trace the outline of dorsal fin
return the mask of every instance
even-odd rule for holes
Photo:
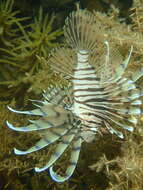
[[[63,74],[64,76],[68,76],[71,77],[73,72],[74,66],[76,62],[75,59],[76,61],[76,55],[74,51],[74,50],[68,48],[64,48],[64,47],[62,48],[58,48],[51,52],[51,54],[49,58],[48,63],[55,72]]]
[[[95,15],[90,12],[86,10],[83,10],[79,9],[79,10],[75,12],[75,11],[71,13],[69,17],[66,19],[64,29],[64,35],[66,40],[68,44],[71,48],[65,47],[57,49],[51,52],[51,54],[48,61],[49,64],[55,72],[61,73],[65,76],[67,77],[68,76],[72,77],[73,73],[73,69],[75,68],[75,64],[77,63],[77,57],[76,57],[78,50],[86,50],[90,51],[90,55],[92,54],[93,56],[93,51],[97,45],[96,42],[96,38],[94,38],[96,30],[95,23]],[[89,61],[91,65],[94,61],[96,57],[89,56]]]
[[[95,15],[90,12],[85,10],[81,10],[81,9],[79,10],[71,13],[69,17],[66,19],[64,29],[64,34],[68,44],[73,48],[77,50],[82,49],[91,51],[95,48],[96,44],[96,41],[94,37],[95,35],[96,30],[95,23]]]

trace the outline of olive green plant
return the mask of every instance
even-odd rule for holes
[[[39,69],[43,69],[41,63],[37,57],[37,56],[41,56],[45,58],[47,57],[51,48],[58,46],[57,37],[59,37],[63,34],[61,29],[54,29],[54,23],[56,15],[49,16],[48,14],[44,15],[42,7],[39,9],[39,13],[35,19],[33,20],[30,18],[21,17],[18,15],[19,11],[13,11],[13,1],[8,0],[1,3],[0,7],[4,10],[0,12],[0,21],[4,23],[1,24],[0,33],[0,38],[2,42],[0,46],[0,90],[0,98],[6,98],[10,99],[15,96],[26,93],[27,89],[30,87],[31,81],[33,81],[34,76]]]

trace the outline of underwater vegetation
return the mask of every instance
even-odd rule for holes
[[[0,169],[0,188],[9,190],[18,189],[31,189],[35,190],[44,189],[60,189],[69,190],[74,189],[81,190],[85,189],[90,190],[129,190],[143,190],[143,184],[142,180],[143,176],[142,170],[143,166],[142,155],[143,157],[143,133],[142,126],[143,118],[139,116],[138,118],[138,123],[135,127],[134,132],[130,133],[126,131],[123,131],[125,138],[121,139],[110,134],[103,130],[104,135],[96,139],[96,142],[84,143],[80,155],[79,161],[76,169],[72,177],[69,181],[61,184],[52,181],[47,171],[39,173],[35,173],[34,170],[35,165],[39,167],[43,166],[54,149],[56,144],[51,147],[27,155],[17,156],[13,153],[13,146],[21,150],[25,150],[34,145],[40,138],[39,134],[35,131],[28,133],[15,132],[7,128],[5,121],[7,120],[16,127],[28,125],[27,119],[35,120],[35,117],[12,113],[7,109],[6,105],[17,109],[19,105],[21,110],[29,110],[35,108],[28,102],[28,98],[33,99],[38,99],[42,100],[42,96],[39,97],[43,89],[47,90],[50,82],[54,86],[59,86],[59,83],[64,82],[67,86],[67,80],[63,79],[63,77],[53,73],[49,60],[48,53],[45,57],[36,55],[40,68],[32,75],[28,75],[28,69],[25,78],[24,77],[26,86],[18,84],[22,89],[15,94],[16,87],[6,84],[0,85],[0,93],[1,97],[0,108],[0,141]],[[95,65],[101,72],[102,63],[107,51],[104,41],[108,41],[110,46],[111,66],[115,65],[120,60],[124,60],[127,56],[132,45],[133,46],[133,50],[126,75],[131,76],[134,72],[142,67],[143,53],[143,38],[142,34],[143,14],[141,10],[142,1],[136,0],[130,10],[130,24],[124,23],[124,19],[120,19],[118,9],[113,7],[107,14],[93,11],[96,18],[96,29],[95,38],[97,43],[95,49],[97,54],[93,58],[95,61]],[[64,166],[68,166],[68,158],[70,151],[70,149],[57,164],[56,169],[63,173]],[[33,23],[33,19],[24,18],[27,20],[21,22],[20,27],[16,24],[13,28],[17,28],[19,38],[23,40],[23,35],[22,30],[18,28]],[[6,67],[5,72],[9,70],[8,72],[11,76],[18,67],[6,65],[0,64]],[[2,50],[0,55],[2,54],[6,61],[12,56]],[[0,78],[1,82],[5,82],[5,78],[0,69]],[[63,45],[63,39],[59,39],[52,41]],[[137,86],[142,86],[142,78],[137,82]],[[8,95],[6,99],[4,93],[7,89]],[[26,27],[24,31],[29,32],[28,27]],[[5,40],[10,41],[7,37]],[[19,18],[19,12],[17,17],[15,18]],[[24,74],[26,72],[20,71]],[[15,56],[12,57],[16,60]],[[29,79],[33,76],[32,80]]]
[[[94,34],[96,31],[96,17],[88,11],[83,10],[79,10],[72,12],[65,22],[64,29],[64,35],[69,47],[63,48],[58,48],[53,52],[52,52],[48,62],[55,72],[62,73],[67,77],[72,84],[67,88],[52,87],[43,94],[44,98],[44,101],[39,101],[33,100],[37,108],[29,111],[18,111],[8,107],[9,110],[17,113],[42,117],[37,120],[29,120],[31,124],[23,127],[15,127],[7,121],[7,125],[10,129],[21,132],[28,132],[37,131],[42,138],[32,147],[25,151],[14,148],[14,152],[18,155],[25,155],[37,151],[54,143],[57,143],[55,150],[46,164],[41,167],[35,167],[35,172],[41,172],[49,169],[50,175],[55,182],[64,182],[70,178],[74,171],[78,161],[82,143],[84,142],[91,142],[95,139],[97,135],[101,135],[109,132],[116,135],[123,140],[124,137],[122,129],[133,132],[135,126],[138,124],[137,117],[142,115],[142,100],[140,99],[143,95],[143,91],[141,87],[137,86],[137,81],[143,76],[142,67],[136,71],[131,75],[127,77],[125,73],[131,57],[133,49],[132,46],[128,57],[122,61],[120,56],[115,55],[118,60],[118,65],[115,61],[116,65],[112,66],[112,61],[110,57],[110,49],[108,41],[104,42],[107,49],[103,63],[101,63],[99,71],[93,65],[95,64],[94,60],[95,54],[96,41],[94,38]],[[71,153],[66,171],[63,177],[53,170],[54,165],[71,145]]]
[[[13,5],[13,1],[9,0],[7,1],[3,1],[1,5],[2,10],[0,13],[0,18],[3,22],[1,26],[1,35],[0,37],[2,42],[0,49],[0,64],[1,62],[0,85],[1,89],[0,98],[5,99],[10,99],[17,96],[19,93],[25,94],[27,91],[30,85],[35,79],[35,75],[38,71],[44,67],[39,60],[38,56],[43,57],[47,57],[51,48],[58,46],[58,44],[56,41],[57,37],[62,35],[61,29],[54,30],[52,26],[55,20],[55,16],[53,14],[50,19],[48,15],[44,15],[42,8],[39,9],[39,13],[36,18],[32,19],[28,18],[20,18],[17,11],[13,11],[12,7]],[[30,19],[29,23],[26,21]],[[46,69],[49,73],[49,69]]]
[[[119,12],[119,16],[121,17],[125,17],[127,18],[129,14],[129,11],[133,4],[133,0],[125,0],[127,1],[121,0],[84,0],[83,2],[82,0],[84,7],[88,7],[86,8],[91,11],[92,10],[100,11],[103,12],[107,12],[105,13],[109,12],[110,7],[115,6],[117,9],[118,7]]]

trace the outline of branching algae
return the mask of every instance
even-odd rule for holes
[[[41,56],[46,58],[52,48],[58,46],[58,43],[56,41],[57,37],[61,36],[64,33],[59,29],[54,29],[53,23],[55,22],[55,18],[56,16],[52,14],[50,17],[48,14],[45,15],[42,8],[39,9],[39,13],[34,19],[27,17],[22,17],[18,11],[13,11],[13,5],[14,1],[8,0],[9,1],[4,1],[0,3],[0,43],[1,41],[0,48],[0,71],[1,69],[0,78],[0,86],[1,84],[0,93],[0,98],[11,99],[19,94],[23,94],[26,92],[30,85],[34,81],[35,75],[41,68],[44,70],[43,67],[37,57]]]
[[[41,137],[41,140],[37,142],[34,146],[25,151],[14,149],[15,154],[20,155],[28,154],[41,149],[56,142],[57,144],[56,148],[46,165],[42,167],[36,167],[35,172],[41,172],[48,169],[53,180],[57,182],[63,182],[69,179],[73,173],[77,164],[81,148],[82,142],[91,142],[104,131],[106,131],[116,135],[121,139],[124,137],[123,132],[124,129],[130,132],[134,131],[134,127],[137,123],[137,117],[143,113],[141,108],[142,102],[140,98],[143,94],[143,90],[135,83],[143,76],[143,68],[136,71],[130,76],[126,77],[125,73],[133,50],[132,46],[127,58],[111,69],[110,66],[111,61],[109,42],[105,41],[106,50],[107,52],[103,63],[103,67],[98,70],[95,63],[96,52],[95,49],[97,44],[94,38],[96,31],[95,22],[96,24],[96,17],[91,13],[85,10],[77,10],[79,11],[72,12],[65,22],[64,31],[64,35],[67,41],[68,47],[59,48],[51,52],[48,62],[55,72],[62,73],[69,82],[69,86],[64,88],[62,87],[51,87],[48,91],[43,94],[45,100],[41,101],[33,101],[37,108],[29,111],[17,111],[10,107],[7,108],[15,113],[39,116],[41,117],[37,120],[29,120],[31,124],[23,127],[15,127],[7,121],[7,126],[16,131],[24,132],[37,131]],[[53,167],[57,161],[70,145],[71,149],[69,164],[64,176],[54,171]]]

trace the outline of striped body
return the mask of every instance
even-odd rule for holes
[[[89,108],[91,107],[85,104],[92,99],[90,98],[94,98],[97,90],[100,88],[99,81],[93,67],[89,64],[88,60],[89,55],[88,51],[83,50],[79,50],[79,51],[77,54],[77,65],[75,69],[74,70],[74,75],[72,80],[73,84],[74,102],[73,106],[74,114],[78,117],[79,117],[82,122],[82,126],[83,128],[88,130],[90,127],[95,131],[99,124],[99,118],[92,114],[93,112],[93,109]],[[93,104],[95,102],[90,102],[90,104]],[[94,110],[95,114],[96,112],[96,110]]]
[[[37,131],[41,137],[41,140],[37,142],[34,146],[25,151],[14,149],[15,153],[19,155],[22,155],[37,151],[53,143],[57,142],[57,146],[46,165],[40,168],[36,167],[34,171],[39,172],[49,169],[52,179],[58,182],[63,182],[70,178],[74,171],[78,161],[81,145],[83,141],[90,142],[95,138],[98,133],[102,133],[102,128],[108,131],[112,134],[116,134],[118,137],[123,138],[123,129],[127,130],[132,132],[137,122],[136,116],[141,115],[143,112],[141,107],[142,103],[141,97],[143,96],[143,89],[136,85],[136,81],[143,76],[143,68],[138,70],[128,78],[124,75],[131,56],[132,48],[127,58],[118,63],[114,69],[108,67],[112,67],[110,57],[110,53],[109,44],[106,40],[107,53],[100,73],[94,65],[94,56],[91,56],[96,48],[96,39],[93,38],[96,31],[95,21],[96,20],[94,15],[87,11],[79,10],[75,12],[72,12],[65,22],[64,33],[69,48],[59,48],[52,52],[49,58],[48,62],[55,72],[62,74],[69,82],[69,87],[50,87],[44,95],[44,101],[33,101],[37,108],[29,111],[18,111],[8,107],[12,111],[16,113],[33,115],[37,115],[41,117],[39,120],[29,120],[30,124],[28,126],[20,127],[15,127],[7,121],[7,126],[13,130],[22,132]],[[71,144],[71,153],[69,163],[64,176],[59,175],[53,170],[53,166],[67,149]]]

